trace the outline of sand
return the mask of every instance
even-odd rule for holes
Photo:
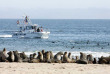
[[[68,63],[60,63],[62,64],[56,63],[0,63],[0,74],[110,74],[110,65],[100,64],[90,64],[84,65],[84,64]]]

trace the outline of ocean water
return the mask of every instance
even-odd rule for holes
[[[104,19],[106,20],[90,19],[33,19],[31,20],[33,24],[38,24],[44,28],[49,29],[51,33],[50,34],[48,39],[33,38],[15,38],[11,37],[12,33],[18,30],[17,24],[16,23],[17,19],[0,19],[0,49],[1,51],[4,47],[9,51],[17,50],[21,52],[24,51],[28,54],[35,52],[40,51],[43,49],[46,51],[53,51],[55,55],[58,51],[63,51],[72,52],[73,57],[74,56],[79,55],[79,52],[83,52],[89,54],[94,54],[92,55],[96,57],[105,56],[110,56],[110,20]]]

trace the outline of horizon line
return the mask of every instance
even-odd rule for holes
[[[59,19],[55,18],[49,18],[51,19],[47,18],[29,18],[31,19],[35,19],[48,20],[76,20],[78,19],[72,18],[74,19],[68,18],[57,18]],[[90,18],[84,19],[86,18],[81,18],[81,19],[82,20],[110,20],[110,18],[107,19],[103,18]],[[9,19],[22,19],[20,18],[0,18],[0,20],[4,19],[2,20]],[[78,20],[80,20],[80,17],[79,19]]]

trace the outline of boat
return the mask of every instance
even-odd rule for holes
[[[32,23],[28,16],[25,16],[25,18],[21,23],[18,19],[17,22],[19,29],[19,31],[13,33],[12,37],[25,38],[48,38],[50,33],[51,32],[47,29],[44,29],[41,25],[41,27],[37,24],[32,24]]]

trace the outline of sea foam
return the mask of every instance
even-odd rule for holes
[[[12,37],[12,35],[0,35],[0,38]]]

